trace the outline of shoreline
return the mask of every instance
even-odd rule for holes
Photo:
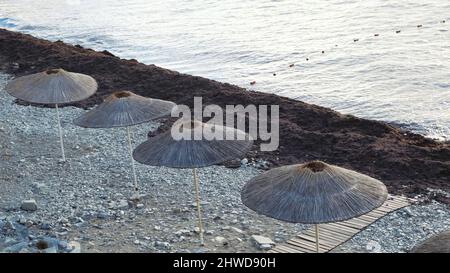
[[[255,144],[253,150],[247,154],[247,158],[267,160],[271,167],[297,163],[318,159],[367,174],[384,182],[391,194],[403,194],[411,197],[421,194],[426,199],[433,199],[449,205],[450,198],[443,193],[429,192],[428,188],[450,192],[450,144],[435,141],[416,134],[404,131],[382,122],[363,119],[348,115],[344,115],[326,108],[271,94],[250,91],[240,87],[203,78],[179,73],[151,65],[146,65],[134,60],[121,59],[106,51],[98,52],[78,46],[69,45],[62,42],[50,42],[27,35],[0,29],[0,71],[17,76],[38,72],[50,68],[63,68],[70,71],[88,74],[94,77],[99,83],[99,90],[94,96],[84,101],[69,105],[81,108],[91,107],[100,102],[103,97],[116,90],[125,89],[131,90],[140,95],[172,101],[193,107],[193,96],[203,96],[203,104],[217,104],[221,106],[228,104],[248,104],[261,105],[278,104],[280,108],[280,148],[274,152],[259,152]]]

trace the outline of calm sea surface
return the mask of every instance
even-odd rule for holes
[[[31,1],[27,0],[0,0],[0,27],[23,32],[52,40],[60,40],[101,50],[106,49],[123,58],[134,58],[146,63],[227,82],[260,91],[280,94],[362,117],[390,122],[434,138],[445,140],[450,138],[450,0],[347,1],[337,0],[320,1],[300,0],[273,1],[265,0],[194,0],[188,1],[176,0],[100,0],[96,1],[80,0]]]

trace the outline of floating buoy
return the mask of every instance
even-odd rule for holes
[[[252,85],[256,84],[256,81],[252,81],[251,80],[250,85]]]
[[[401,33],[402,30],[400,29],[396,29],[398,30],[393,29],[393,31],[397,34]],[[423,28],[424,25],[422,24],[416,24],[416,28]],[[375,37],[378,37],[382,34],[378,33],[373,33],[374,38]],[[360,40],[360,38],[353,38],[353,42],[359,42]],[[438,23],[438,22],[435,22],[434,24],[430,25],[428,23],[427,28],[427,29]],[[288,65],[290,66],[288,67],[292,68],[296,65],[293,63]],[[442,23],[446,23],[446,20],[442,20],[442,18],[439,22]],[[305,57],[306,62],[307,61],[311,61],[309,57]],[[256,81],[253,81],[249,83],[252,85],[256,84]],[[320,50],[321,54],[325,54],[325,50]],[[273,72],[273,76],[277,76],[277,74]],[[446,31],[448,30],[444,30],[440,29],[439,31]],[[338,47],[338,43],[333,46]],[[317,51],[316,53],[312,53],[312,54],[314,58],[314,54],[318,53]],[[363,42],[365,41],[363,36]],[[413,26],[408,26],[411,27]]]

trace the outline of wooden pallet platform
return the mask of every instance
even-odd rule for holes
[[[340,222],[323,224],[319,225],[320,236],[319,243],[320,252],[328,252],[340,245],[344,243],[376,221],[388,214],[394,211],[407,206],[411,205],[411,200],[403,196],[389,195],[385,203],[378,208],[364,215],[355,218]],[[267,252],[274,253],[316,253],[315,232],[315,228],[311,226],[311,228],[284,243],[278,244]]]

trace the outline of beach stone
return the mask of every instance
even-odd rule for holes
[[[18,215],[16,219],[16,223],[17,222],[20,224],[25,225],[27,221],[26,217],[25,217],[22,215]]]
[[[275,244],[275,242],[271,239],[270,238],[258,235],[252,235],[251,237],[253,241],[254,241],[258,248],[264,250],[272,248]]]
[[[200,234],[200,228],[199,227],[195,227],[193,230],[194,233],[199,234]],[[203,229],[202,232],[203,233],[206,231]]]
[[[176,230],[175,235],[180,236],[189,236],[191,235],[191,231],[186,229],[182,229],[177,231]]]
[[[214,239],[214,241],[220,244],[226,245],[227,243],[228,245],[228,242],[226,238],[222,236],[216,236]]]
[[[96,216],[97,216],[98,219],[107,219],[109,216],[110,215],[106,212],[100,211],[102,212],[98,212]]]
[[[245,233],[240,229],[235,227],[231,227],[231,231],[232,230],[237,233],[241,233],[239,234]]]
[[[45,230],[51,230],[51,224],[47,223],[43,222],[45,223],[41,223],[40,228],[40,229]]]
[[[72,253],[76,254],[81,253],[81,247],[80,243],[75,241],[70,241],[72,242],[68,242],[70,243],[68,244],[71,249],[70,253]]]
[[[260,246],[259,244],[259,249],[263,250],[267,250],[271,249],[274,245],[270,244],[261,244]]]
[[[412,209],[408,207],[404,209],[404,212],[407,216],[412,217],[416,216],[415,213],[411,210]]]
[[[159,248],[170,249],[171,247],[170,243],[167,242],[155,241],[154,246]]]
[[[32,182],[32,188],[35,193],[44,193],[47,189],[46,185],[43,183],[34,182],[33,184]]]
[[[119,209],[125,209],[129,208],[129,205],[127,200],[120,200],[117,205],[116,208]]]
[[[58,243],[58,247],[62,249],[66,249],[70,246],[69,245],[66,241],[59,241]]]
[[[130,201],[137,201],[145,199],[147,196],[147,194],[142,194],[136,193],[134,194],[130,197]],[[133,187],[134,187],[134,185],[130,185]]]
[[[33,212],[37,210],[38,209],[36,201],[33,199],[28,199],[30,200],[26,200],[22,201],[21,207],[20,207],[21,209],[26,211]]]

